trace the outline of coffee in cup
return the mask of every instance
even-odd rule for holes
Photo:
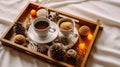
[[[44,37],[47,36],[50,28],[50,20],[48,18],[44,17],[39,17],[35,19],[33,23],[33,26],[35,31],[40,37]]]
[[[49,25],[49,23],[45,21],[40,21],[35,24],[35,28],[40,29],[40,30],[43,29],[47,28]]]

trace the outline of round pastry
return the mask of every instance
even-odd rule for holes
[[[90,28],[88,26],[84,25],[80,27],[79,30],[80,35],[85,36],[87,36],[89,34],[90,30]]]
[[[63,22],[60,24],[60,28],[64,30],[69,30],[73,28],[73,24],[70,22]]]
[[[55,44],[51,46],[48,51],[48,55],[55,59],[60,60],[64,60],[66,55],[66,51],[65,50],[62,46],[61,44]]]
[[[75,64],[77,60],[77,52],[73,49],[69,49],[66,54],[67,58],[67,62],[70,63]]]
[[[16,34],[20,34],[25,35],[25,29],[20,22],[18,22],[14,25],[13,29]]]
[[[45,9],[39,9],[37,12],[37,17],[46,16],[47,16],[47,10]]]
[[[47,54],[48,48],[48,46],[44,44],[39,45],[37,47],[37,51],[43,53],[43,54]]]
[[[21,45],[26,42],[26,39],[23,35],[19,34],[17,35],[15,35],[13,39],[14,39],[14,42]]]

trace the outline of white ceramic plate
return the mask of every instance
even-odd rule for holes
[[[37,43],[48,43],[54,40],[57,36],[59,31],[58,32],[58,27],[56,23],[52,22],[50,22],[50,27],[56,30],[53,32],[48,32],[48,35],[47,36],[43,38],[39,37],[39,36],[34,30],[32,26],[34,25],[31,24],[30,26],[27,33],[28,37],[33,41]],[[51,31],[52,31],[52,30],[51,29]]]

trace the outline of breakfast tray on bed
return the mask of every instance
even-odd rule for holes
[[[93,49],[92,47],[94,42],[95,42],[98,32],[100,32],[102,29],[101,25],[100,27],[100,22],[99,20],[96,22],[91,21],[74,15],[58,10],[52,8],[44,7],[44,6],[33,3],[28,3],[16,18],[13,23],[14,24],[11,24],[7,31],[4,34],[1,39],[2,44],[9,47],[13,48],[22,52],[33,56],[49,63],[54,64],[57,66],[64,67],[84,67],[87,61],[88,57],[89,56],[92,49]],[[26,40],[27,40],[26,44],[24,45],[20,45],[14,42],[14,38],[16,35],[13,28],[14,28],[15,24],[19,23],[18,22],[25,28],[25,32],[27,32],[25,34],[30,34],[28,33],[29,29],[28,27],[30,24],[28,23],[32,23],[35,18],[36,20],[37,16],[31,16],[30,12],[32,12],[30,11],[34,9],[36,11],[40,10],[41,9],[48,9],[49,14],[49,18],[52,17],[52,19],[49,19],[56,24],[57,24],[57,22],[60,18],[64,18],[65,17],[73,19],[75,22],[75,30],[77,33],[77,38],[78,36],[77,40],[75,40],[74,46],[70,47],[72,48],[66,49],[67,52],[69,49],[72,49],[77,52],[77,58],[76,58],[72,60],[68,59],[69,61],[66,60],[67,57],[64,58],[66,59],[61,60],[53,59],[55,58],[51,57],[46,53],[39,52],[39,51],[37,47],[38,47],[41,45],[35,45],[33,44],[36,44],[33,41],[29,40],[28,36],[26,35],[24,35],[25,39]],[[79,29],[83,26],[85,25],[88,26],[90,29],[90,31],[88,35],[86,36],[81,35]],[[49,42],[51,43],[47,43],[48,48],[49,50],[49,47],[53,45],[53,42]],[[58,16],[54,18],[51,16],[55,15]],[[29,43],[33,43],[31,44],[34,45],[33,47],[32,45],[31,47]],[[63,40],[61,41],[67,40],[63,38]],[[37,48],[33,48],[35,47],[36,46],[36,47]],[[45,48],[43,47],[42,47],[43,49]],[[34,37],[34,34],[33,35]]]

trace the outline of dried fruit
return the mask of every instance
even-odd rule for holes
[[[43,53],[43,54],[47,54],[48,48],[46,45],[42,44],[37,46],[37,51]]]
[[[62,43],[64,45],[68,45],[69,43],[69,41],[67,37],[59,37],[59,38],[55,40],[55,42],[60,43]]]
[[[77,60],[77,52],[73,49],[69,49],[66,54],[67,58],[67,62],[72,64],[76,64]]]
[[[36,10],[34,9],[33,8],[30,12],[30,13],[33,17],[36,16]]]

